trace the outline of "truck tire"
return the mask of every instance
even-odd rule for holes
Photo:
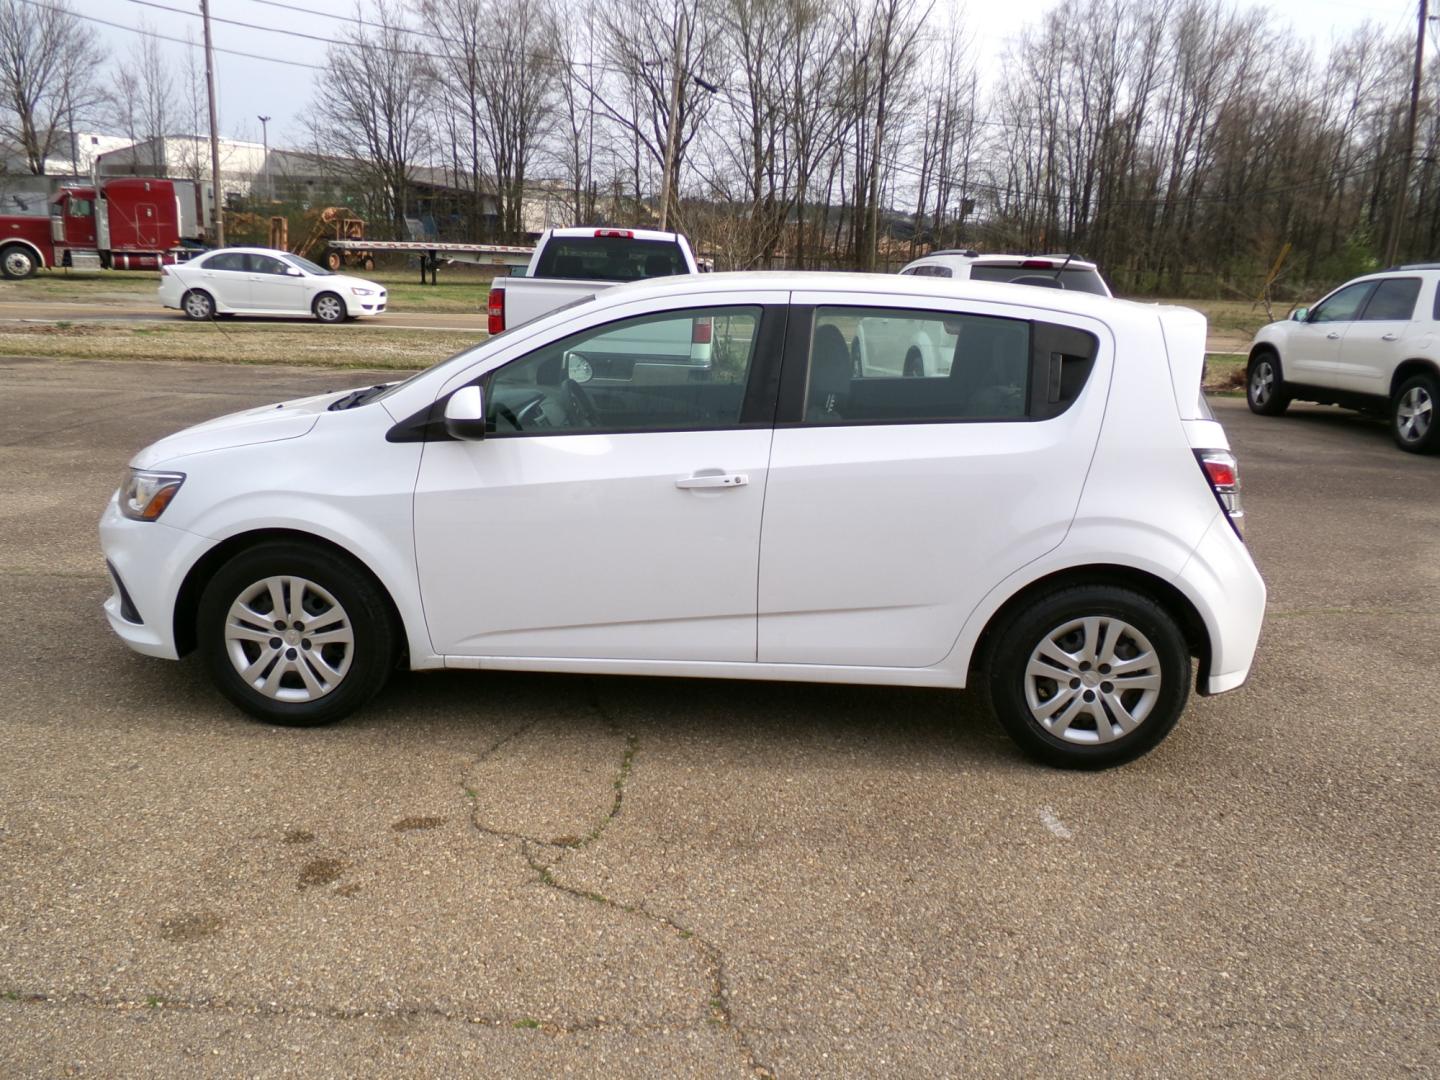
[[[25,279],[34,275],[38,267],[34,253],[27,247],[21,244],[11,244],[0,249],[0,271],[6,279],[15,280]]]

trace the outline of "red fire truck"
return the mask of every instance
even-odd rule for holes
[[[0,215],[0,272],[8,279],[26,278],[42,267],[137,270],[152,269],[183,259],[189,250],[183,241],[199,241],[194,183],[146,177],[109,177],[90,185],[61,187],[49,200],[49,218],[32,215]]]

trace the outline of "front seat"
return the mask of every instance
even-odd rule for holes
[[[843,418],[850,398],[852,363],[850,351],[840,330],[833,325],[825,324],[817,328],[813,339],[806,416],[807,421],[823,421]]]

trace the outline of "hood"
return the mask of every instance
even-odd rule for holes
[[[331,274],[317,280],[337,288],[349,288],[353,287],[368,289],[377,294],[387,292],[386,287],[375,282],[360,278],[342,274]]]
[[[255,408],[226,415],[183,430],[159,440],[137,453],[130,463],[133,468],[152,468],[179,458],[212,451],[268,442],[297,438],[308,433],[331,403],[350,391],[331,391],[323,394]]]

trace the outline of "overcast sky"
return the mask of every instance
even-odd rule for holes
[[[216,49],[230,49],[272,59],[252,59],[224,53],[217,54],[221,131],[226,137],[261,140],[260,114],[272,117],[269,129],[272,145],[297,145],[304,140],[305,116],[317,71],[305,66],[323,62],[325,44],[292,34],[308,34],[324,40],[334,36],[356,9],[351,0],[284,0],[290,6],[308,9],[313,15],[286,10],[254,0],[211,0],[212,18],[253,24],[266,29],[251,29],[215,21],[213,28]],[[1413,0],[1270,0],[1269,7],[1322,50],[1335,35],[1343,37],[1368,18],[1392,32],[1411,32],[1417,8]],[[970,27],[984,71],[995,69],[983,58],[1001,56],[1008,41],[1056,4],[1058,0],[938,0],[938,6]],[[151,31],[184,41],[188,34],[201,41],[198,0],[70,0],[72,8],[82,16],[130,27],[146,24]],[[125,59],[140,39],[134,32],[91,22],[115,62]],[[182,81],[188,51],[184,45],[160,42],[177,73],[177,83]]]

